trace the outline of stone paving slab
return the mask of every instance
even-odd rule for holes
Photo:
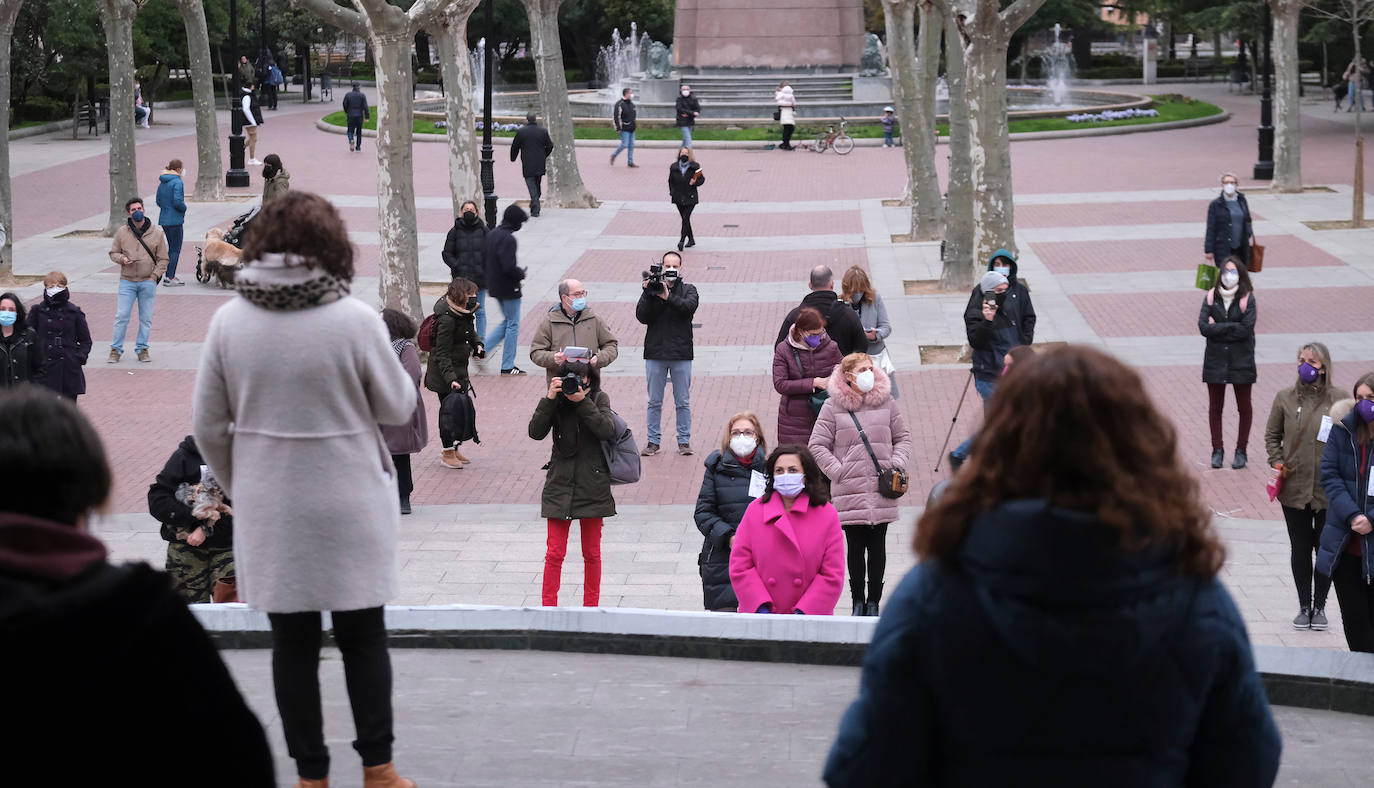
[[[1087,211],[1081,204],[1034,204],[1015,207],[1016,226],[1030,228],[1055,227],[1115,226],[1139,223],[1143,216],[1155,223],[1201,221],[1206,219],[1207,204],[1200,201],[1187,200],[1183,201],[1142,201],[1122,202],[1110,201],[1100,202]],[[1251,215],[1253,220],[1258,221],[1264,218],[1252,206]]]
[[[1109,240],[1087,241],[1044,241],[1031,244],[1035,252],[1052,274],[1063,275],[1098,273],[1117,274],[1144,271],[1192,272],[1203,262],[1201,232],[1194,238],[1137,239],[1127,243]],[[1341,259],[1316,247],[1304,240],[1290,235],[1270,235],[1262,240],[1266,248],[1265,267],[1261,273],[1255,275],[1257,286],[1265,286],[1270,280],[1270,274],[1287,269],[1302,269],[1310,267],[1335,267],[1345,265]],[[1191,285],[1193,281],[1185,276],[1177,278]]]
[[[1070,295],[1075,306],[1100,337],[1158,336],[1184,336],[1198,333],[1197,318],[1205,293],[1195,290],[1190,292],[1088,294]],[[1367,326],[1368,303],[1374,292],[1374,286],[1360,287],[1319,287],[1284,290],[1256,289],[1257,319],[1255,330],[1257,335],[1276,333],[1359,331]]]
[[[858,212],[833,210],[820,212],[792,211],[775,214],[705,214],[693,217],[693,229],[702,235],[714,238],[835,234],[858,233],[861,229]],[[676,214],[622,210],[605,230],[605,234],[625,236],[642,235],[660,236],[676,230],[680,225]]]
[[[795,252],[785,251],[738,252],[727,249],[704,250],[700,245],[683,252],[685,276],[694,283],[744,283],[782,281],[792,281],[798,293],[797,301],[805,294],[805,272]],[[567,271],[567,277],[588,281],[612,281],[632,282],[638,280],[650,263],[657,262],[661,254],[646,250],[635,250],[592,248],[583,253]],[[861,246],[831,249],[813,249],[806,256],[811,265],[824,264],[830,266],[838,277],[853,264],[867,268],[867,255]],[[672,247],[665,245],[663,252]]]

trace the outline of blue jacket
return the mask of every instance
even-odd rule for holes
[[[1358,535],[1350,529],[1350,522],[1362,512],[1372,519],[1369,494],[1370,466],[1361,466],[1355,435],[1360,416],[1354,411],[1355,400],[1344,400],[1333,405],[1330,414],[1335,423],[1330,431],[1321,462],[1320,480],[1328,500],[1327,514],[1317,549],[1316,570],[1329,577],[1333,572],[1338,561],[1352,557],[1343,553],[1352,536],[1362,539],[1362,573],[1367,582],[1374,578],[1374,535]]]
[[[184,185],[180,176],[172,173],[163,173],[159,179],[159,184],[156,194],[156,204],[160,209],[158,222],[159,226],[183,225],[187,208],[184,198]]]
[[[909,572],[885,607],[864,661],[859,698],[846,712],[823,774],[829,786],[1182,786],[1271,786],[1277,773],[1281,744],[1241,617],[1221,582],[1180,575],[1158,548],[1129,553],[1119,548],[1114,530],[1087,513],[1059,509],[1039,500],[1006,501],[975,519],[955,556],[947,561],[925,561]]]

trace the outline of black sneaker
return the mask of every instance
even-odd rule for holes
[[[1312,627],[1312,617],[1309,609],[1302,608],[1293,620],[1292,625],[1295,630],[1306,630]]]
[[[1310,625],[1312,630],[1324,630],[1328,628],[1329,623],[1324,613],[1324,608],[1319,607],[1311,610]]]
[[[412,514],[412,509],[411,504],[408,496],[404,496],[400,498],[400,513],[403,515]]]
[[[504,369],[500,371],[500,375],[526,375],[526,372],[517,367],[513,367],[509,369]]]
[[[659,444],[649,442],[641,452],[641,456],[647,457],[656,455],[659,451],[660,447]]]
[[[680,443],[678,447],[679,449],[679,454],[685,456],[689,456],[693,454],[693,452],[689,444],[684,443]]]

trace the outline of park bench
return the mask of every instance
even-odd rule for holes
[[[100,131],[100,121],[104,122],[104,131],[107,135],[110,129],[109,104],[102,98],[77,104],[74,113],[74,122],[76,129],[80,129],[84,124],[88,135],[92,133],[99,137]]]

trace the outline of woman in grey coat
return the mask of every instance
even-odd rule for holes
[[[289,754],[296,762],[301,787],[325,785],[331,761],[324,737],[318,676],[321,640],[321,611],[328,610],[343,658],[366,783],[414,787],[396,776],[392,760],[391,672],[382,606],[399,591],[396,551],[399,525],[395,471],[378,424],[406,424],[415,412],[416,389],[389,343],[386,329],[372,306],[350,296],[354,251],[337,210],[321,196],[291,191],[264,207],[246,233],[242,269],[234,283],[239,295],[215,312],[204,343],[193,403],[194,436],[203,456],[234,502],[236,567],[240,599],[267,614],[272,628],[274,686]]]
[[[873,288],[867,273],[861,266],[853,265],[843,274],[841,300],[850,304],[858,315],[869,343],[866,352],[873,359],[874,365],[888,377],[892,397],[897,399],[899,395],[894,375],[895,371],[884,341],[892,334],[892,326],[882,298]]]

